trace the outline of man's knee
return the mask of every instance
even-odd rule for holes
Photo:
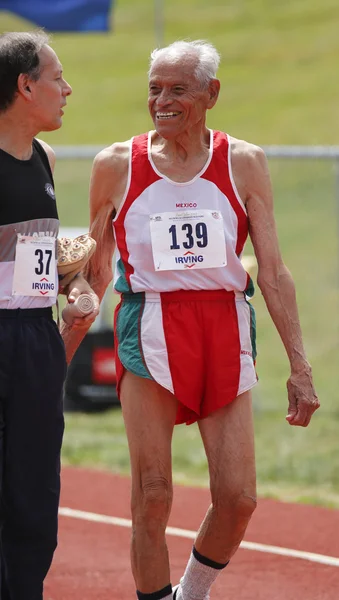
[[[236,493],[231,493],[223,492],[225,493],[215,495],[213,502],[213,509],[221,516],[227,517],[231,518],[234,523],[248,522],[250,519],[257,505],[257,500],[255,495],[243,490]]]
[[[236,511],[240,519],[242,518],[246,520],[250,519],[255,509],[256,509],[257,503],[256,495],[251,495],[243,491],[238,497],[236,503]]]
[[[171,507],[173,495],[172,485],[166,477],[160,476],[155,476],[142,479],[138,490],[132,494],[132,515],[135,526],[140,525],[150,530],[161,526],[166,527]]]

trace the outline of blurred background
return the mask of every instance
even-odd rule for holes
[[[208,126],[265,147],[268,156],[274,191],[276,219],[283,256],[295,279],[304,340],[321,406],[307,429],[293,428],[286,423],[287,403],[286,383],[290,365],[258,290],[253,300],[257,315],[258,372],[259,382],[254,391],[254,407],[259,495],[339,507],[339,366],[338,361],[339,339],[339,87],[338,80],[339,38],[339,5],[337,0],[227,0],[117,0],[110,4],[107,31],[52,33],[52,45],[63,64],[65,77],[73,88],[61,130],[40,136],[55,148],[58,157],[55,178],[61,226],[88,229],[88,189],[92,160],[98,150],[116,141],[122,141],[153,127],[146,108],[148,57],[154,47],[165,45],[177,39],[206,39],[216,46],[222,57],[219,73],[221,92],[217,105],[208,116]],[[66,412],[66,430],[62,463],[108,469],[118,473],[129,474],[129,457],[120,408],[116,406],[105,410]],[[209,485],[204,453],[196,426],[178,426],[175,431],[173,445],[174,482],[195,485]],[[37,25],[3,9],[0,13],[1,31],[30,30]],[[115,299],[110,291],[102,321],[111,329]],[[10,8],[11,2],[0,2],[0,8]],[[244,253],[251,255],[253,251],[249,242]]]

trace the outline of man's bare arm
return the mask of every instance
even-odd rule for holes
[[[280,252],[274,214],[272,189],[267,162],[264,152],[259,148],[248,144],[247,155],[244,161],[246,165],[246,205],[249,221],[250,234],[258,264],[258,285],[262,293],[270,314],[285,347],[291,365],[291,375],[287,383],[289,402],[289,410],[286,418],[291,425],[298,425],[307,426],[314,411],[320,406],[313,385],[311,368],[307,360],[303,342],[297,306],[294,281],[283,261]]]
[[[84,269],[83,275],[101,302],[108,285],[112,279],[112,262],[115,245],[112,222],[115,212],[118,200],[122,195],[122,181],[126,181],[125,170],[125,162],[122,158],[121,153],[117,152],[112,147],[99,153],[95,159],[93,165],[90,184],[90,234],[96,240],[97,246],[95,252]],[[71,327],[62,322],[61,332],[65,343],[67,362],[70,362],[76,350],[90,327],[91,322],[86,323],[86,316],[80,327]]]

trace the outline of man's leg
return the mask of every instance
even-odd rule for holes
[[[3,381],[0,381],[0,446],[0,531],[2,532],[3,517],[2,512],[2,492],[3,470],[3,466],[4,450],[5,446],[4,441],[4,428],[3,399],[1,396],[1,391],[3,394],[4,388]],[[5,567],[2,555],[2,544],[0,538],[0,581],[1,579],[0,588],[0,596],[1,600],[10,600],[9,592],[6,584],[5,573]],[[3,364],[0,365],[3,367]]]
[[[0,530],[2,538],[2,529],[4,517],[3,512],[3,478],[4,468],[5,446],[5,399],[8,395],[9,376],[11,372],[13,361],[13,347],[15,324],[13,320],[5,319],[0,317],[0,346],[3,350],[0,354]],[[1,576],[0,595],[1,600],[10,600],[9,591],[7,587],[5,573],[5,565],[3,557],[2,544],[2,539],[0,541],[0,572]]]
[[[175,598],[179,600],[208,600],[210,588],[222,568],[224,568],[239,546],[243,538],[251,516],[256,506],[256,496],[254,438],[252,413],[251,392],[245,392],[227,406],[215,412],[198,423],[208,460],[212,503],[198,532],[190,559]]]
[[[149,598],[149,594],[156,594],[156,598],[172,598],[168,553],[165,537],[165,532],[171,508],[172,500],[171,444],[177,409],[177,401],[171,393],[152,381],[137,376],[125,371],[121,385],[121,402],[128,440],[131,461],[132,489],[131,507],[132,511],[132,522],[131,563],[139,599]]]
[[[62,387],[66,369],[64,347],[55,324],[50,320],[38,317],[27,320],[23,317],[16,323],[15,340],[17,350],[4,409],[5,432],[2,507],[3,526],[2,533],[2,555],[6,588],[12,600],[43,600],[43,582],[50,566],[57,543],[57,523],[60,483],[60,451],[63,432]]]

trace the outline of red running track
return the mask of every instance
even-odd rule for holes
[[[278,556],[269,552],[261,552],[240,548],[228,567],[222,573],[212,589],[211,600],[339,600],[339,511],[311,506],[282,503],[262,499],[259,503],[246,534],[245,541],[253,542],[335,557],[337,566],[323,564],[289,556]],[[129,561],[130,528],[60,516],[59,541],[53,564],[45,584],[45,600],[131,600],[136,597]],[[63,468],[61,506],[130,520],[129,500],[130,480],[107,472],[68,468]],[[196,530],[209,504],[209,492],[205,489],[176,486],[170,526],[187,530]],[[173,584],[177,583],[182,574],[191,550],[192,540],[168,535]]]

